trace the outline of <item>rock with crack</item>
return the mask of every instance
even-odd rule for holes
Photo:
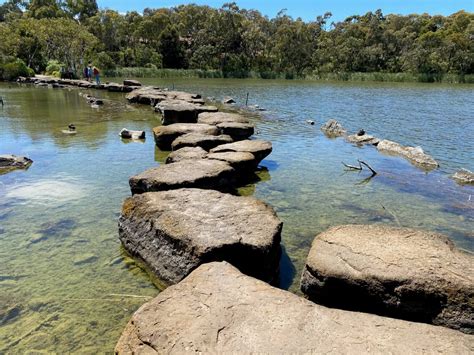
[[[334,137],[338,137],[345,136],[347,132],[345,128],[336,120],[335,119],[331,119],[321,126],[321,130],[326,136],[336,138]]]
[[[383,140],[378,143],[377,148],[380,151],[392,155],[397,155],[402,157],[408,160],[415,165],[424,169],[429,170],[439,167],[439,164],[429,155],[425,153],[421,147],[417,147],[403,146],[395,142],[387,140]]]
[[[462,169],[458,171],[457,171],[452,177],[456,182],[462,185],[468,184],[470,185],[474,185],[474,173],[466,169]]]
[[[247,354],[367,354],[423,354],[428,353],[451,354],[470,354],[474,346],[474,338],[456,331],[430,325],[391,319],[373,315],[328,308],[314,304],[292,293],[272,287],[263,282],[245,275],[226,262],[214,262],[202,265],[178,284],[170,287],[136,311],[123,332],[115,348],[116,354],[174,354],[197,353],[222,354],[242,353]]]
[[[34,161],[24,156],[8,155],[0,155],[0,174],[4,173],[9,172],[16,169],[28,169],[29,167],[33,162]]]
[[[183,123],[179,124],[174,124],[166,126],[159,126],[154,128],[153,131],[156,144],[160,149],[165,150],[171,150],[171,145],[174,140],[180,136],[186,134],[191,133],[195,133],[211,135],[219,135],[219,130],[216,126],[205,124],[190,124]]]
[[[225,260],[233,264],[245,273],[269,282],[275,281],[278,275],[280,253],[280,243],[282,224],[271,207],[253,197],[240,197],[212,190],[196,189],[181,189],[179,190],[147,193],[134,196],[125,200],[119,222],[119,237],[125,249],[132,255],[144,261],[150,271],[164,284],[174,284],[180,281],[199,265],[207,262]]]
[[[200,147],[185,147],[174,151],[169,154],[166,160],[166,164],[174,163],[185,160],[192,159],[190,160],[204,159],[207,155],[207,151],[206,151]]]
[[[197,108],[194,104],[179,100],[166,100],[159,103],[155,106],[155,111],[162,113],[162,125],[169,125],[175,123],[196,123],[198,114]]]
[[[201,159],[197,160],[188,160],[190,159],[170,164],[162,165],[156,168],[152,168],[130,178],[129,183],[133,194],[138,194],[153,191],[160,191],[191,187],[206,189],[213,189],[226,191],[232,188],[236,182],[236,171],[227,163],[222,161]]]
[[[245,140],[219,146],[210,150],[211,153],[234,152],[248,152],[252,153],[255,157],[257,161],[257,165],[266,157],[272,152],[272,146],[271,142],[267,141],[259,140]]]
[[[396,228],[377,225],[347,225],[332,228],[316,237],[312,245],[301,280],[301,289],[312,301],[329,306],[357,311],[370,312],[405,319],[436,324],[474,334],[474,255],[459,250],[444,236],[435,233],[404,228]]]
[[[174,140],[171,146],[172,150],[174,151],[184,147],[200,147],[207,151],[218,146],[223,144],[232,143],[233,139],[228,135],[212,135],[197,133],[190,133],[183,135]]]

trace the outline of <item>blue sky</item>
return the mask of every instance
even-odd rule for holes
[[[287,14],[295,17],[300,17],[306,20],[312,20],[318,15],[323,14],[328,11],[332,12],[333,16],[332,20],[338,21],[355,14],[361,14],[381,8],[384,14],[393,13],[401,14],[420,13],[438,14],[447,15],[462,9],[470,12],[474,12],[474,0],[356,0],[272,0],[268,1],[254,0],[241,0],[236,2],[241,8],[252,9],[256,9],[273,18],[281,9],[287,9]],[[207,5],[214,7],[221,7],[223,3],[232,1],[230,0],[215,0],[177,1],[165,0],[161,1],[145,0],[98,0],[99,7],[104,8],[109,8],[123,12],[134,10],[141,12],[145,7],[155,8],[176,6],[176,5],[193,3]]]

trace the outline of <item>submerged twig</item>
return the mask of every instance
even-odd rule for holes
[[[354,170],[358,170],[360,171],[362,170],[362,166],[360,165],[360,161],[359,163],[359,167],[347,164],[343,162],[341,162],[346,168]]]

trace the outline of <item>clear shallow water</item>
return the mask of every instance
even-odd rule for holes
[[[118,241],[116,223],[123,199],[129,195],[128,177],[164,161],[167,153],[155,149],[150,129],[158,124],[158,118],[149,107],[127,105],[122,94],[92,93],[107,100],[104,108],[92,109],[79,94],[79,90],[58,90],[0,84],[0,96],[4,97],[7,106],[0,108],[0,152],[31,156],[34,162],[30,169],[0,176],[0,352],[53,351],[58,352],[110,352],[130,316],[146,299],[158,293],[147,275],[130,259],[123,254]],[[250,93],[249,104],[257,104],[268,109],[262,116],[251,115],[259,131],[256,137],[273,141],[274,151],[262,164],[259,184],[240,188],[241,194],[252,194],[274,206],[284,223],[283,242],[286,252],[282,260],[282,287],[297,291],[300,272],[314,236],[330,226],[345,223],[382,223],[422,228],[446,233],[458,246],[474,251],[474,188],[458,186],[447,177],[461,166],[474,171],[474,92],[472,86],[451,86],[384,84],[323,84],[287,81],[215,80],[176,80],[143,80],[148,83],[201,93],[218,98],[229,95],[244,103],[246,92]],[[350,130],[362,128],[380,137],[422,147],[442,164],[440,169],[427,174],[400,158],[384,156],[371,147],[358,148],[339,139],[331,140],[322,135],[318,127],[330,118],[336,118]],[[345,172],[340,161],[354,164],[358,158],[368,161],[380,174],[366,182],[367,173]],[[117,136],[122,127],[146,130],[149,137],[145,143],[126,143]],[[60,132],[73,121],[78,128],[78,135],[68,137]],[[308,118],[316,121],[314,127],[304,123]]]

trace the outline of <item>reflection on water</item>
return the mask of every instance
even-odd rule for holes
[[[0,352],[110,352],[129,317],[144,301],[158,293],[147,274],[132,260],[123,253],[117,238],[117,221],[122,201],[129,194],[128,177],[163,162],[168,154],[154,147],[151,128],[159,124],[158,116],[147,106],[128,105],[122,94],[90,92],[105,101],[105,106],[92,109],[77,89],[59,90],[0,84],[0,96],[4,97],[6,105],[0,112],[0,152],[29,156],[35,161],[28,171],[16,171],[0,177]],[[474,250],[474,188],[457,186],[447,175],[461,166],[473,170],[474,130],[471,109],[474,105],[474,95],[471,87],[455,86],[380,84],[321,84],[285,81],[219,80],[149,80],[152,84],[172,86],[218,98],[228,94],[242,103],[249,91],[251,104],[258,104],[268,110],[262,116],[250,114],[257,126],[257,138],[272,140],[274,147],[272,155],[263,162],[252,183],[237,190],[242,195],[254,195],[272,205],[284,223],[281,286],[296,292],[300,273],[314,236],[330,226],[346,223],[378,223],[414,227],[444,232],[463,248]],[[319,130],[319,125],[330,118],[336,118],[351,130],[363,128],[376,135],[412,145],[419,145],[441,162],[441,169],[428,173],[418,170],[403,159],[380,154],[372,147],[358,148],[339,139],[326,139]],[[345,171],[341,161],[352,164],[359,159],[367,161],[379,174],[366,181],[369,174]],[[118,134],[122,128],[147,131],[147,140],[138,143],[121,140]],[[77,135],[62,134],[70,122],[77,126]],[[306,119],[316,120],[314,127],[307,124]]]

